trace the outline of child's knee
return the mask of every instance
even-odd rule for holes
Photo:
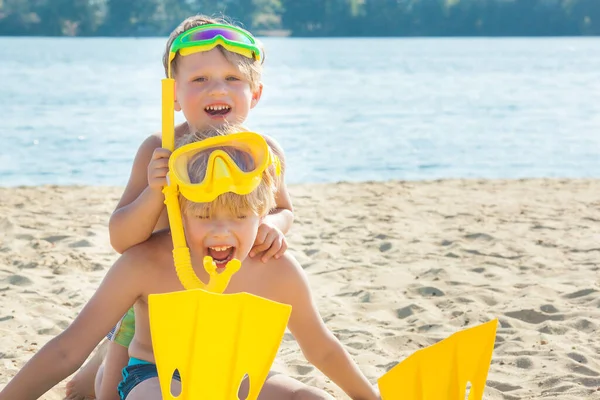
[[[292,400],[334,400],[334,398],[326,392],[322,390],[308,386],[304,387],[293,392]]]

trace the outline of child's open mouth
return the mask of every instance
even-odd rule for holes
[[[233,246],[215,246],[213,247],[208,247],[208,252],[207,250],[208,255],[212,258],[218,268],[224,268],[228,262],[232,260],[234,255],[235,249]]]
[[[221,117],[225,116],[229,113],[231,112],[231,108],[229,105],[223,104],[213,104],[215,105],[210,105],[208,106],[204,109],[206,113],[213,117]]]

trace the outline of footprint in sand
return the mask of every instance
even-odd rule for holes
[[[374,237],[374,238],[380,240],[384,240],[389,238],[391,237],[385,234],[379,234]]]
[[[308,250],[304,250],[305,255],[309,257],[319,252],[319,250],[317,249],[306,249]]]
[[[587,364],[588,361],[586,357],[580,354],[576,353],[568,353],[567,356],[573,360],[581,364]]]
[[[367,343],[357,342],[346,342],[346,344],[345,345],[351,348],[358,350],[362,350],[367,349],[370,347],[372,347],[371,345]]]
[[[13,353],[6,353],[0,352],[0,359],[15,359],[16,357],[17,356]]]
[[[591,377],[595,377],[600,376],[600,373],[586,366],[579,364],[570,364],[566,367],[570,370],[575,373]]]
[[[592,333],[596,331],[597,329],[597,325],[589,320],[585,318],[578,318],[574,323],[570,323],[568,324],[577,330],[583,332]]]
[[[4,279],[5,282],[11,285],[20,286],[28,286],[32,284],[33,282],[28,278],[24,276],[18,275],[12,275]]]
[[[83,239],[73,243],[69,244],[69,247],[72,248],[93,247],[93,244],[87,240]]]
[[[547,315],[536,311],[532,309],[527,309],[525,310],[521,310],[510,312],[505,313],[506,316],[512,318],[520,320],[528,323],[535,324],[539,324],[546,321],[550,320],[557,321],[564,321],[564,315]]]
[[[545,334],[558,335],[562,335],[566,334],[569,330],[567,327],[560,325],[551,323],[551,321],[548,321],[542,326],[538,329],[538,332]]]
[[[385,252],[391,249],[392,247],[392,243],[388,242],[384,242],[386,243],[382,243],[379,248],[380,252]]]
[[[421,277],[425,278],[425,277],[429,278],[431,277],[436,278],[441,276],[445,276],[447,275],[446,271],[442,268],[431,268],[421,274]]]
[[[576,381],[583,386],[596,389],[598,387],[600,387],[600,378],[596,378],[584,377],[586,378],[577,379]]]
[[[543,312],[548,313],[550,314],[559,312],[558,311],[558,309],[552,305],[551,304],[541,305],[540,310]]]
[[[427,325],[422,325],[416,328],[419,333],[423,333],[440,328],[442,328],[442,325],[436,324],[425,324]]]
[[[43,240],[53,244],[60,241],[71,237],[67,235],[51,235],[53,236],[48,236],[41,239]]]
[[[297,374],[302,376],[306,375],[310,373],[314,370],[314,367],[310,366],[300,365],[296,365],[291,367],[296,370]]]
[[[440,297],[445,295],[443,291],[434,287],[422,287],[417,289],[417,292],[421,295],[427,297]]]
[[[587,249],[571,249],[570,252],[575,253],[585,253],[596,252],[600,252],[600,248],[591,248]]]
[[[38,263],[34,261],[31,261],[27,263],[21,262],[19,262],[15,265],[17,265],[19,269],[32,269],[37,268],[39,264]]]
[[[490,241],[496,239],[492,236],[484,233],[471,233],[473,234],[468,234],[464,236],[465,239],[472,240],[479,240]]]
[[[371,294],[372,293],[361,290],[357,290],[359,291],[350,292],[346,292],[335,295],[337,297],[359,297],[360,302],[363,303],[369,303],[371,300]]]
[[[508,392],[523,388],[521,386],[513,385],[506,383],[492,381],[488,380],[487,383],[488,386],[498,390],[502,392]]]
[[[516,366],[517,368],[526,369],[530,369],[533,367],[533,363],[531,359],[527,357],[518,357],[516,361]]]
[[[503,318],[499,318],[499,320],[500,328],[504,329],[508,329],[513,327],[507,320]]]
[[[597,292],[597,290],[593,289],[589,288],[591,289],[585,289],[581,290],[565,295],[564,297],[568,299],[573,299],[590,295]]]
[[[415,304],[411,304],[407,306],[399,309],[395,311],[397,318],[402,319],[404,319],[416,313],[419,313],[424,311],[424,309]]]
[[[532,230],[556,230],[556,228],[544,225],[538,224],[535,225],[531,227]]]
[[[387,364],[382,364],[376,365],[377,368],[382,369],[386,372],[390,371],[392,368],[399,364],[398,360]]]

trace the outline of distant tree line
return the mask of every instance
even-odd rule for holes
[[[600,0],[0,0],[0,35],[83,36],[160,36],[168,34],[182,19],[192,14],[226,15],[254,32],[283,32],[295,36],[563,36],[600,35]]]

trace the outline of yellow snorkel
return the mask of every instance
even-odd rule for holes
[[[163,188],[171,233],[173,245],[173,255],[174,263],[177,275],[185,289],[207,289],[207,287],[197,276],[192,267],[190,252],[186,242],[183,226],[179,201],[177,184],[169,172],[167,176],[167,181],[168,185]],[[162,147],[174,152],[175,139],[174,134],[174,78],[166,78],[162,80]],[[222,292],[225,288],[229,280],[228,279],[221,291],[216,292]]]

